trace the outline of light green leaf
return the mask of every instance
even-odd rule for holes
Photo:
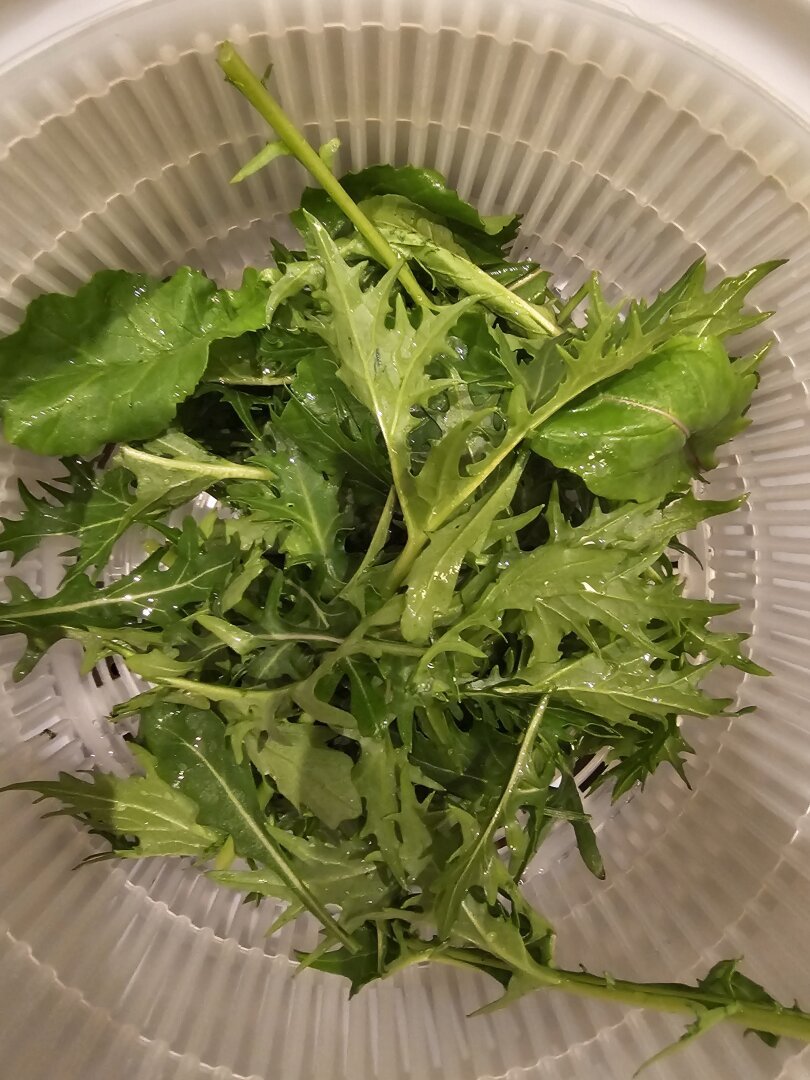
[[[139,447],[121,446],[116,454],[116,459],[133,474],[136,480],[138,507],[146,509],[167,509],[182,505],[217,483],[241,479],[267,483],[273,479],[273,472],[266,467],[231,461],[208,452],[197,442],[180,431],[169,431],[164,435]]]
[[[325,277],[324,297],[331,309],[331,319],[314,324],[331,346],[339,361],[338,373],[355,397],[371,411],[380,427],[390,459],[393,478],[406,519],[414,515],[409,501],[413,493],[413,482],[409,467],[408,435],[417,423],[411,410],[448,385],[446,380],[430,378],[428,367],[432,359],[446,348],[448,334],[464,310],[472,305],[470,299],[447,306],[437,312],[423,311],[418,327],[414,327],[401,298],[397,296],[393,302],[393,326],[386,325],[392,305],[392,293],[398,270],[390,270],[378,284],[367,290],[361,288],[362,266],[350,267],[343,260],[333,240],[317,219],[307,218],[314,245],[324,267]]]
[[[191,796],[199,806],[199,820],[204,823],[214,823],[231,837],[237,853],[266,865],[280,877],[301,903],[317,917],[326,929],[351,950],[355,944],[329,914],[323,902],[314,895],[295,871],[268,830],[262,817],[256,788],[248,761],[237,764],[228,747],[224,723],[212,713],[181,706],[155,706],[142,710],[139,737],[156,757],[158,773],[173,787]]]
[[[112,629],[142,621],[163,627],[178,619],[185,609],[210,603],[211,595],[221,589],[233,571],[238,556],[233,546],[222,541],[204,541],[191,519],[187,519],[176,545],[171,548],[171,565],[161,568],[168,550],[159,549],[132,572],[103,588],[96,588],[84,574],[78,574],[68,578],[54,596],[39,599],[29,592],[20,592],[18,600],[0,606],[0,632],[25,634],[28,640],[28,650],[22,672],[29,670],[44,651],[71,629],[82,630],[89,625],[106,629]]]
[[[436,616],[448,612],[457,582],[461,562],[468,553],[477,555],[486,548],[491,524],[510,507],[524,462],[518,461],[504,480],[495,484],[490,492],[479,499],[463,514],[432,534],[429,543],[417,559],[409,575],[405,609],[401,624],[402,635],[407,641],[428,642]],[[514,519],[515,527],[519,528],[525,519]]]
[[[200,823],[198,819],[198,808],[193,800],[164,781],[157,773],[154,757],[141,747],[133,746],[132,751],[147,775],[120,777],[94,769],[90,779],[85,780],[62,773],[57,781],[28,781],[12,785],[2,790],[28,790],[36,792],[41,799],[58,799],[64,807],[51,813],[75,816],[110,839],[116,856],[128,858],[136,858],[162,855],[208,857],[226,838],[221,829]]]
[[[359,817],[361,810],[360,799],[352,783],[351,774],[353,763],[348,754],[327,747],[330,736],[328,729],[301,722],[296,724],[278,722],[269,732],[266,740],[260,746],[255,739],[247,740],[246,748],[251,761],[260,773],[271,777],[281,794],[298,808],[306,807],[331,828],[336,828],[344,821]]]
[[[447,936],[455,924],[469,890],[479,879],[488,861],[495,855],[492,842],[496,830],[502,823],[511,799],[522,778],[533,752],[534,745],[540,730],[548,700],[546,696],[537,706],[518,743],[516,757],[509,777],[499,794],[497,802],[470,842],[464,846],[441,874],[433,888],[437,894],[436,913],[438,933],[443,937]]]
[[[688,1025],[683,1035],[673,1044],[658,1052],[640,1066],[633,1075],[634,1080],[648,1068],[677,1052],[720,1023],[741,1011],[741,1004],[733,1003],[708,1009],[695,1002],[695,1020]]]
[[[266,166],[281,156],[287,156],[292,153],[281,140],[275,140],[267,143],[244,165],[238,171],[230,180],[231,184],[239,183]]]
[[[293,562],[305,562],[325,570],[334,580],[343,580],[346,568],[346,556],[339,536],[345,527],[338,501],[337,486],[312,465],[299,447],[283,438],[277,432],[275,453],[259,453],[252,461],[274,475],[273,483],[256,481],[228,483],[226,489],[228,500],[238,507],[249,511],[254,521],[274,521],[289,524],[280,541],[281,550],[288,554]]]

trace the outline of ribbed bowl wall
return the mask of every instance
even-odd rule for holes
[[[619,807],[592,800],[609,875],[605,884],[590,878],[559,834],[536,866],[528,888],[559,928],[561,961],[634,977],[692,979],[722,956],[745,955],[747,971],[778,993],[810,1000],[810,941],[806,929],[810,858],[810,727],[804,707],[810,688],[810,445],[807,403],[810,251],[808,139],[792,119],[731,74],[671,41],[581,2],[306,2],[166,0],[87,26],[0,74],[0,331],[13,330],[30,298],[45,290],[71,291],[102,266],[159,272],[189,261],[225,282],[266,257],[270,235],[288,236],[284,214],[296,204],[306,177],[284,159],[237,187],[227,179],[267,136],[260,121],[222,81],[212,57],[216,41],[230,35],[260,68],[272,57],[276,91],[313,143],[341,136],[340,167],[356,168],[377,160],[435,165],[486,211],[519,210],[525,215],[517,248],[546,263],[566,290],[598,267],[614,295],[652,293],[703,252],[716,271],[736,272],[765,257],[791,258],[756,294],[759,306],[779,308],[771,325],[779,341],[767,360],[749,431],[726,454],[712,484],[712,496],[750,491],[750,505],[704,533],[707,573],[693,572],[692,588],[742,605],[735,624],[752,633],[751,650],[774,677],[725,683],[755,715],[689,726],[696,750],[691,792],[666,773]],[[671,1020],[552,995],[533,997],[491,1017],[465,1019],[494,992],[483,979],[418,968],[349,1000],[344,982],[308,971],[293,979],[293,952],[312,932],[302,923],[265,938],[273,907],[247,907],[189,867],[151,862],[72,869],[94,842],[67,819],[42,821],[27,795],[6,795],[0,843],[0,1072],[17,1080],[189,1080],[199,1077],[281,1080],[623,1079],[679,1029]],[[10,683],[16,643],[2,639],[5,693],[0,702],[0,782],[82,767],[92,760],[120,769],[123,745],[102,718],[137,685],[128,673],[79,677],[71,649],[56,649],[22,685]],[[810,1074],[810,1056],[787,1044],[776,1052],[718,1029],[684,1054],[649,1070],[649,1079],[800,1080]],[[48,465],[9,448],[0,456],[2,513],[17,507],[16,480],[54,475]],[[20,575],[43,591],[55,589],[61,568],[58,544],[24,559]]]

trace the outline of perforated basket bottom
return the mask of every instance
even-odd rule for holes
[[[14,328],[28,299],[44,290],[70,291],[103,265],[159,272],[189,261],[227,283],[247,263],[261,263],[305,181],[298,166],[283,160],[238,187],[226,180],[266,137],[258,119],[221,82],[212,57],[214,41],[229,34],[260,68],[272,55],[278,94],[315,144],[340,135],[342,168],[383,160],[432,164],[488,212],[510,209],[525,213],[517,250],[544,261],[567,291],[598,267],[615,294],[651,294],[705,250],[712,265],[727,272],[776,255],[792,260],[756,294],[762,307],[777,307],[778,348],[769,357],[748,431],[721,463],[710,491],[716,498],[751,491],[749,507],[714,523],[702,538],[708,568],[689,587],[742,605],[729,624],[752,632],[751,650],[774,678],[721,686],[760,711],[736,721],[689,724],[697,752],[691,793],[665,772],[618,810],[594,803],[609,876],[603,885],[590,878],[559,832],[544,850],[528,889],[560,931],[560,962],[644,978],[691,979],[721,956],[744,954],[749,972],[783,997],[810,997],[806,909],[810,746],[806,720],[810,563],[807,401],[810,242],[806,138],[771,102],[671,42],[574,0],[522,4],[247,2],[204,6],[172,0],[93,26],[0,76],[0,136],[8,147],[0,163],[0,330]],[[309,971],[294,979],[290,957],[312,931],[301,923],[265,938],[274,908],[245,906],[190,867],[155,861],[70,870],[95,843],[66,819],[42,821],[23,794],[5,796],[1,838],[0,1057],[6,1074],[26,1080],[145,1080],[248,1077],[284,1080],[471,1080],[484,1077],[623,1078],[678,1029],[673,1021],[548,994],[476,1020],[465,1017],[494,993],[483,978],[416,968],[349,1001],[344,982]],[[59,648],[21,685],[9,683],[16,645],[1,639],[5,679],[2,781],[78,768],[89,758],[117,767],[121,738],[101,718],[136,685],[120,666],[80,678],[71,648]],[[807,1076],[810,1059],[788,1044],[776,1052],[720,1029],[684,1054],[650,1070],[649,1076],[760,1080]],[[42,476],[43,463],[9,449],[2,455],[4,514],[16,505],[14,478]],[[21,576],[45,592],[59,581],[58,546],[48,546],[23,562]]]

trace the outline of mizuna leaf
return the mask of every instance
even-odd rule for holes
[[[249,510],[254,521],[274,521],[285,525],[279,547],[294,561],[306,562],[325,571],[335,580],[344,580],[347,559],[340,536],[345,526],[339,506],[337,486],[312,465],[299,447],[277,434],[275,453],[260,453],[253,459],[257,465],[264,467],[268,477],[272,474],[273,480],[238,482],[226,485],[226,498],[238,507]]]
[[[335,363],[329,358],[307,358],[300,363],[290,387],[290,397],[274,425],[274,430],[301,448],[309,460],[333,480],[340,481],[345,478],[352,484],[377,494],[387,492],[390,485],[390,468],[374,417],[353,395],[337,376]]]
[[[62,803],[62,809],[50,813],[72,815],[87,823],[92,830],[110,838],[115,855],[127,858],[149,857],[158,855],[207,857],[226,839],[222,829],[200,823],[197,804],[185,794],[177,790],[158,775],[153,755],[135,745],[132,750],[145,774],[120,777],[95,769],[88,780],[62,773],[56,781],[29,781],[11,785],[1,790],[26,790],[36,792],[40,799],[55,799]]]
[[[75,555],[76,560],[69,570],[70,574],[99,571],[103,568],[117,539],[137,520],[146,524],[154,517],[156,508],[139,505],[132,489],[132,476],[127,470],[120,468],[107,469],[100,478],[95,477],[93,467],[68,458],[64,463],[68,470],[67,476],[58,478],[54,483],[40,483],[46,495],[38,499],[20,482],[19,489],[25,512],[17,519],[5,519],[0,537],[0,550],[11,551],[14,562],[37,546],[45,536],[62,536],[76,540],[75,546],[68,554]]]
[[[447,306],[437,313],[423,311],[418,327],[414,327],[401,299],[393,300],[393,326],[385,325],[392,307],[392,293],[396,279],[396,270],[389,271],[377,285],[364,291],[360,283],[362,267],[350,268],[343,260],[334,242],[318,221],[309,219],[314,244],[323,263],[326,283],[323,294],[331,309],[331,320],[317,325],[340,360],[338,373],[354,396],[368,408],[375,417],[382,433],[403,512],[410,519],[414,513],[410,505],[413,485],[409,467],[408,435],[415,425],[412,409],[440,391],[446,383],[430,377],[428,367],[432,359],[446,348],[448,334],[464,310],[471,306],[470,299]]]
[[[163,548],[150,556],[134,571],[103,588],[96,588],[84,574],[71,575],[54,596],[39,599],[20,583],[17,600],[0,606],[0,629],[6,633],[23,633],[28,641],[28,651],[21,673],[26,673],[47,648],[71,629],[83,629],[89,625],[109,629],[145,622],[164,627],[176,620],[189,607],[206,605],[225,584],[233,571],[238,558],[237,552],[231,544],[222,541],[205,543],[192,520],[188,519],[171,553],[171,565],[160,568],[168,552]]]
[[[430,541],[416,561],[409,576],[405,610],[402,617],[401,628],[403,636],[407,641],[428,642],[435,618],[449,609],[462,561],[467,553],[478,554],[487,546],[490,528],[494,520],[510,506],[523,465],[520,460],[504,480],[494,486],[491,492],[474,502],[468,511],[432,534]],[[514,521],[516,529],[526,521]]]
[[[156,706],[142,710],[140,738],[157,760],[157,771],[168,783],[191,796],[199,806],[199,820],[204,823],[213,822],[228,833],[238,854],[266,865],[277,874],[302,904],[318,918],[326,930],[353,952],[355,943],[338,925],[321,902],[298,876],[266,828],[262,817],[255,785],[248,762],[237,763],[228,751],[224,723],[213,713],[180,706]]]
[[[138,505],[150,510],[168,509],[182,505],[217,483],[239,480],[255,480],[266,484],[273,479],[273,472],[266,467],[230,461],[209,453],[198,443],[181,432],[169,431],[164,435],[139,447],[121,446],[115,458],[135,476]]]
[[[544,697],[533,713],[520,740],[514,764],[509,777],[492,812],[470,843],[461,850],[456,858],[447,868],[448,885],[443,888],[433,885],[439,893],[436,914],[439,935],[446,936],[454,926],[468,891],[480,874],[488,854],[492,854],[490,849],[495,831],[502,822],[504,814],[515,789],[520,782],[527,764],[531,759],[534,744],[540,730],[548,699]]]

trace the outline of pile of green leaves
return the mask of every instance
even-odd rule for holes
[[[0,343],[0,393],[6,438],[36,452],[63,456],[66,475],[37,495],[22,488],[23,517],[5,522],[0,547],[19,559],[47,534],[70,536],[75,556],[56,595],[40,599],[11,576],[0,631],[25,635],[20,677],[61,637],[80,641],[89,668],[104,656],[120,656],[151,688],[115,711],[140,716],[132,777],[92,774],[21,784],[85,821],[122,858],[193,856],[221,886],[287,902],[282,922],[309,911],[323,926],[322,943],[302,962],[350,978],[354,989],[415,961],[432,960],[484,970],[503,986],[501,1005],[540,986],[695,1013],[689,1037],[728,1017],[771,1041],[781,1034],[808,1036],[810,1017],[779,1004],[725,961],[696,986],[634,984],[555,967],[553,929],[523,896],[520,879],[552,826],[569,831],[590,871],[606,874],[576,775],[585,762],[601,756],[586,789],[607,785],[616,799],[665,764],[685,777],[680,715],[719,716],[730,706],[700,689],[707,672],[722,664],[761,674],[741,650],[742,638],[710,625],[732,606],[685,598],[670,554],[676,537],[738,505],[695,498],[691,481],[713,465],[716,448],[742,429],[762,354],[739,356],[729,342],[766,317],[743,310],[748,291],[777,264],[765,264],[709,288],[699,262],[652,302],[606,303],[596,276],[570,301],[559,299],[539,265],[508,259],[518,219],[483,217],[428,169],[381,165],[335,180],[328,157],[309,148],[255,76],[227,46],[220,62],[232,80],[271,121],[280,137],[240,172],[240,179],[282,152],[298,155],[319,180],[294,215],[302,250],[274,246],[274,266],[247,272],[239,290],[218,290],[203,274],[185,267],[163,282],[117,270],[99,273],[73,296],[44,296],[32,303],[20,329]],[[132,528],[147,536],[145,560],[117,581],[104,577],[115,543]],[[204,492],[217,499],[218,511],[179,519],[176,511]]]

